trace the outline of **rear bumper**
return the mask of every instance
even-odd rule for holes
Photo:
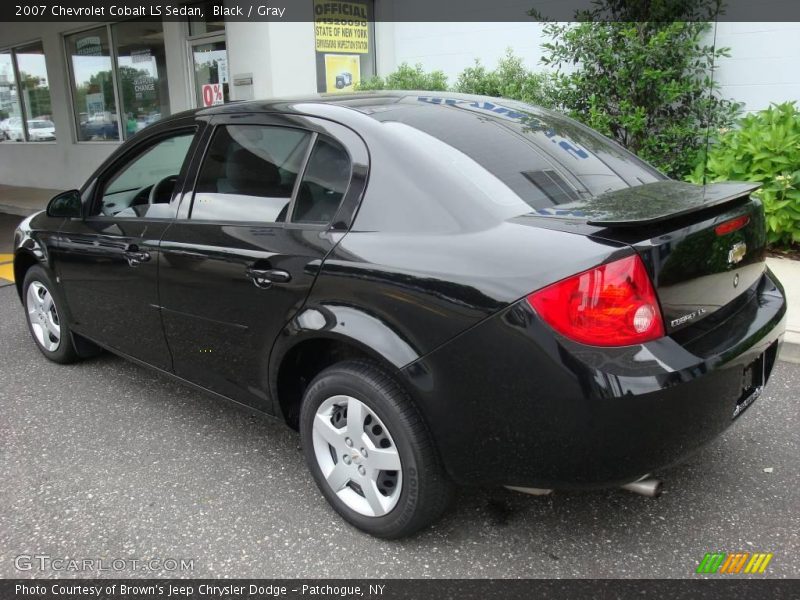
[[[785,328],[786,299],[778,282],[768,271],[742,302],[692,334],[684,332],[681,340],[669,336],[648,344],[612,349],[591,348],[560,337],[540,321],[525,301],[518,302],[405,368],[403,372],[428,422],[446,468],[455,481],[462,484],[503,485],[549,488],[605,487],[628,482],[654,470],[675,463],[731,426],[739,403],[769,378]],[[752,364],[761,374],[745,383],[746,371]]]

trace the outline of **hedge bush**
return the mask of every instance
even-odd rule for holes
[[[420,63],[413,67],[403,62],[396,71],[384,77],[377,76],[364,80],[356,86],[356,90],[397,90],[452,91],[507,98],[547,107],[553,107],[553,98],[552,77],[547,74],[534,72],[524,66],[522,58],[514,55],[509,48],[504,57],[500,59],[494,69],[487,69],[477,58],[474,65],[467,68],[459,74],[456,84],[452,88],[448,88],[446,75],[440,70],[426,72]]]
[[[572,23],[548,23],[544,30],[550,41],[541,45],[545,53],[542,62],[558,70],[555,87],[557,106],[574,118],[610,137],[672,177],[683,178],[694,166],[698,153],[705,147],[707,131],[731,126],[739,110],[738,103],[718,97],[718,86],[713,77],[715,61],[728,54],[728,49],[707,44],[710,24],[689,19],[670,21],[628,21],[614,12],[620,5],[623,12],[627,4],[603,0],[599,3],[613,12],[609,20]],[[651,6],[658,7],[664,4],[653,2]]]
[[[755,194],[763,201],[767,217],[768,238],[771,243],[783,244],[800,243],[800,112],[795,102],[787,102],[741,118],[734,129],[723,131],[711,146],[706,159],[702,157],[688,180],[697,184],[726,180],[740,180],[762,183],[762,188]]]
[[[489,70],[483,66],[480,60],[476,59],[473,67],[469,67],[460,73],[453,91],[491,96],[508,98],[550,108],[554,105],[554,95],[552,85],[552,78],[549,74],[533,72],[524,65],[522,58],[514,55],[511,49],[507,49],[505,56],[498,63],[494,70]]]
[[[413,67],[404,62],[396,70],[385,77],[376,76],[366,79],[355,86],[355,90],[411,90],[444,91],[448,90],[446,74],[439,70],[425,72],[421,64],[417,64]]]

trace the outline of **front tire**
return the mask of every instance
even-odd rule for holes
[[[381,538],[400,538],[411,534],[437,520],[448,506],[453,487],[446,478],[424,422],[407,393],[393,377],[373,363],[362,361],[348,361],[327,368],[314,379],[305,392],[300,419],[301,442],[308,467],[325,498],[344,519],[361,530]]]
[[[23,299],[28,327],[36,345],[45,357],[57,363],[66,364],[74,362],[79,358],[73,346],[71,332],[65,318],[64,305],[60,292],[47,271],[36,264],[28,270],[23,281]]]

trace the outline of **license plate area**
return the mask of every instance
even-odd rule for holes
[[[733,412],[734,419],[741,415],[761,394],[766,378],[765,366],[766,362],[764,353],[753,362],[744,368],[742,378],[741,393]]]

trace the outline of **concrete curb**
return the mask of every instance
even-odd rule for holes
[[[782,348],[778,356],[778,360],[779,360],[796,364],[800,364],[800,334],[795,332],[787,331]]]
[[[782,258],[768,257],[767,262],[768,267],[780,281],[785,290],[788,304],[787,311],[786,333],[784,337],[784,343],[778,358],[783,361],[800,364],[800,261]]]

